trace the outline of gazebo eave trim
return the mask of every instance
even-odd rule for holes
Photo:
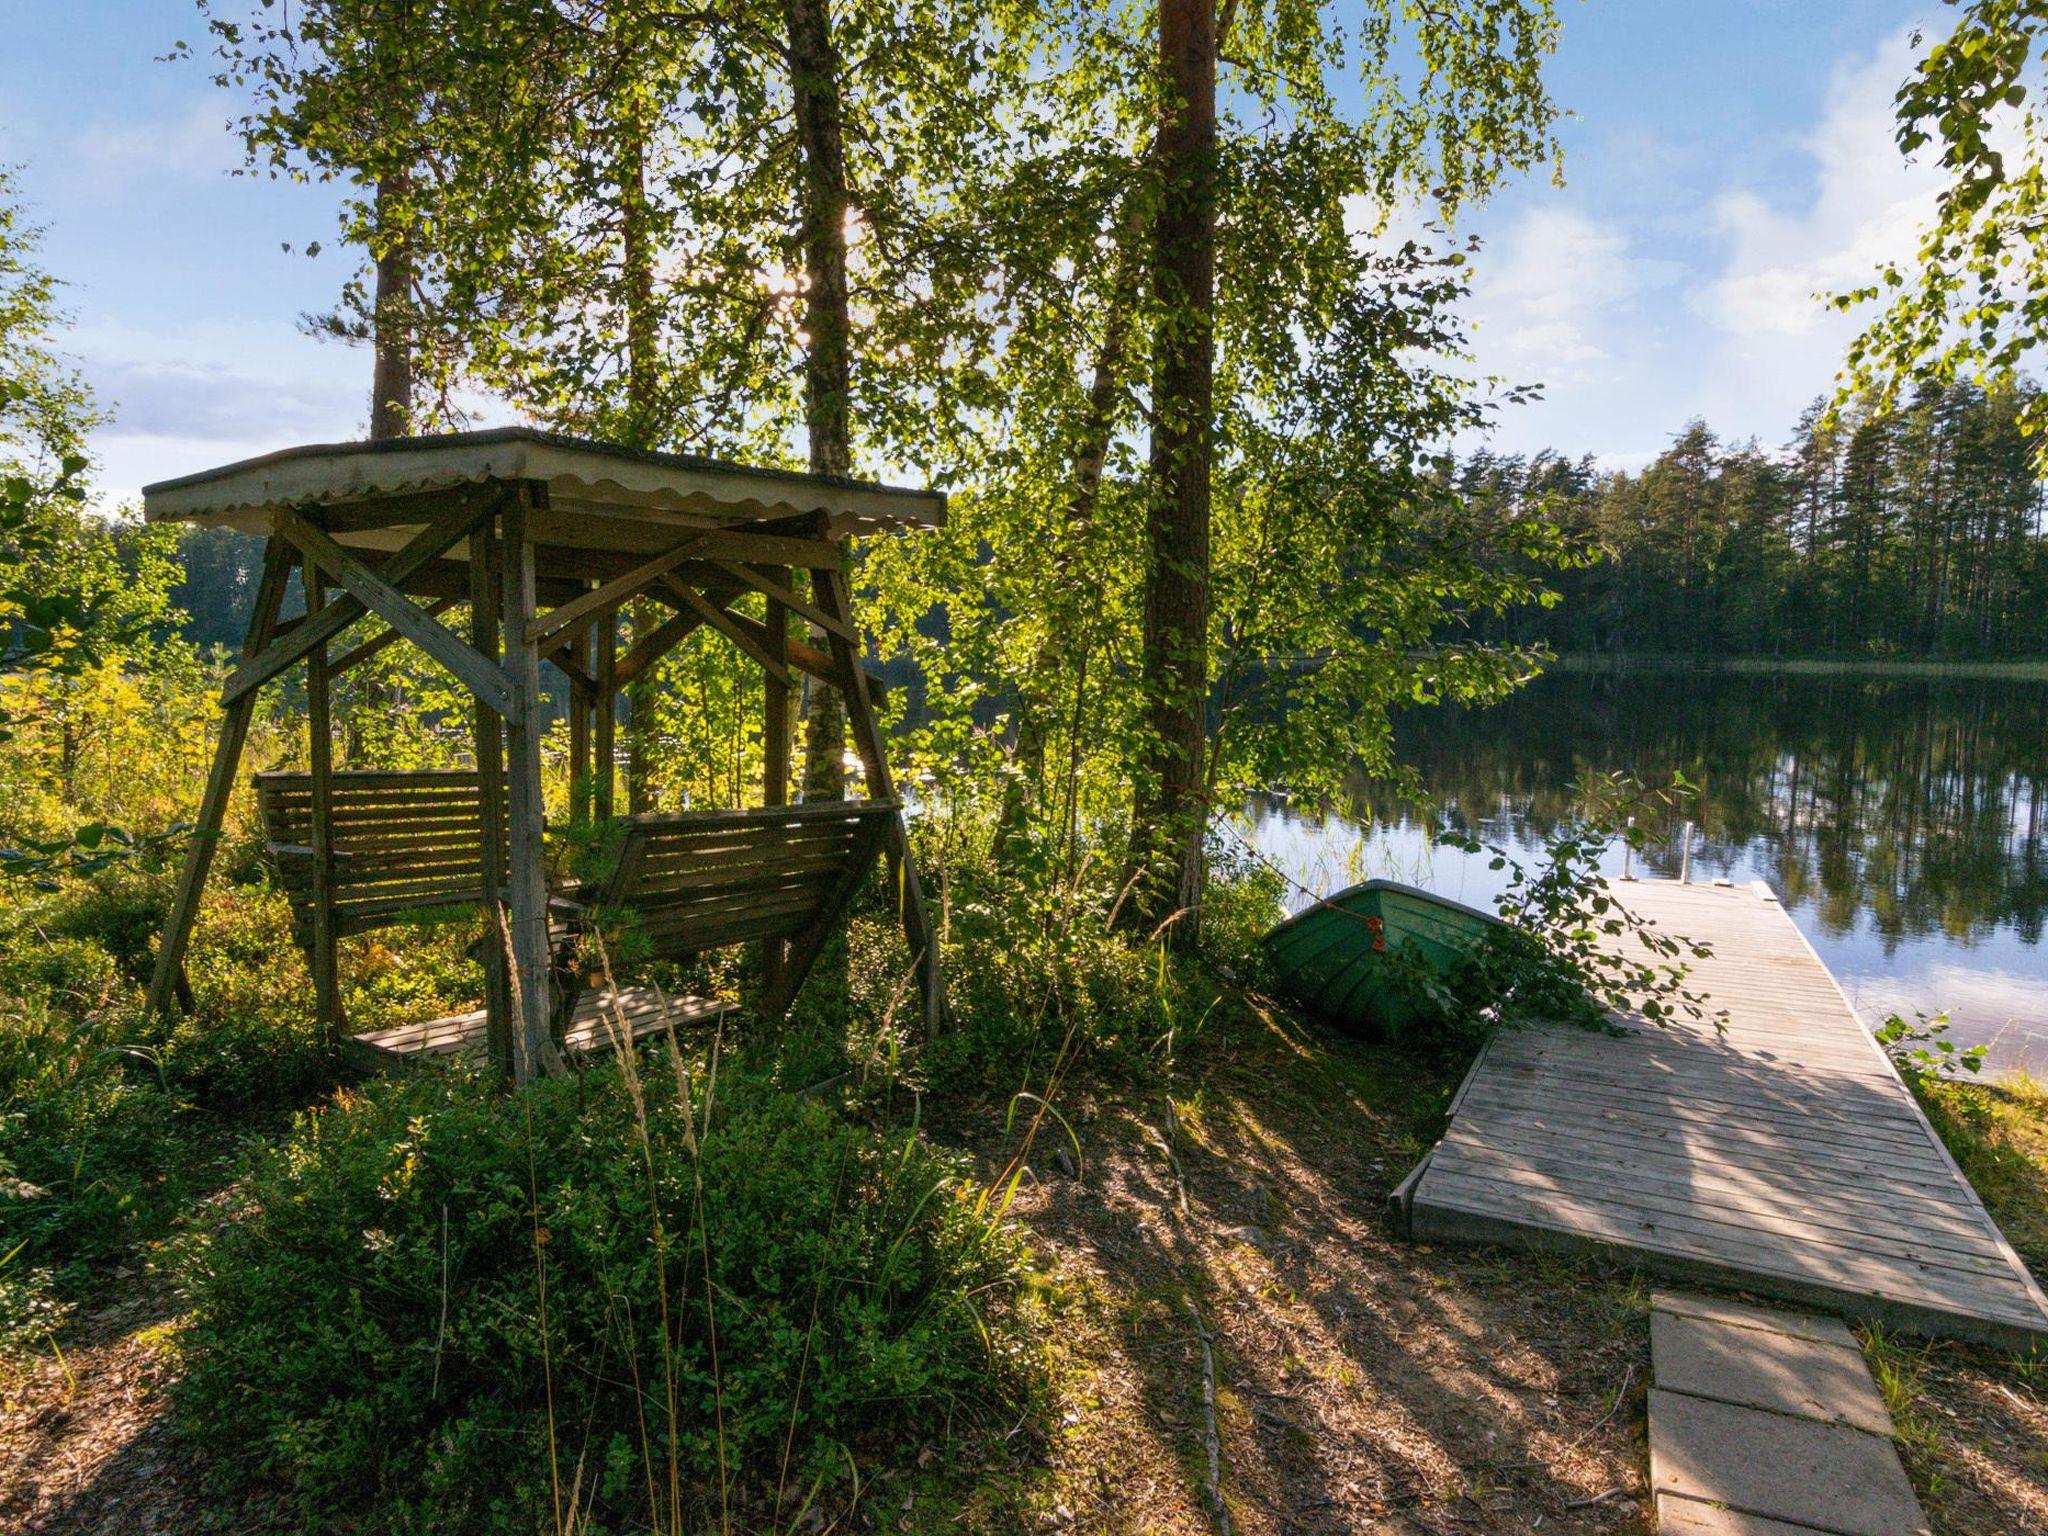
[[[628,517],[682,507],[718,509],[738,523],[821,512],[862,532],[934,527],[945,521],[945,496],[938,492],[721,461],[692,455],[644,452],[519,426],[407,439],[297,446],[144,487],[144,515],[149,522],[229,522],[276,508],[365,502],[475,484],[538,482],[561,500],[600,500],[609,515]]]

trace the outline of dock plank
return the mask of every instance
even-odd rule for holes
[[[1670,1275],[1711,1279],[1920,1331],[2019,1349],[2048,1343],[2048,1299],[1992,1221],[1903,1083],[1780,904],[1761,890],[1641,881],[1619,888],[1624,904],[1667,930],[1712,946],[1690,979],[1726,1015],[1725,1028],[1687,1019],[1662,1027],[1636,1021],[1612,1036],[1561,1026],[1505,1032],[1487,1046],[1455,1101],[1445,1136],[1415,1175],[1404,1208],[1415,1237],[1613,1252]]]

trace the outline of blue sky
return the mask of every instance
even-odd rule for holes
[[[1504,416],[1495,441],[1509,451],[1552,445],[1630,467],[1649,459],[1690,416],[1703,415],[1726,436],[1782,443],[1803,403],[1828,387],[1849,329],[1807,296],[1858,279],[1879,255],[1905,251],[1928,192],[1927,171],[1902,167],[1889,138],[1888,100],[1907,67],[1906,34],[1915,21],[1941,26],[1938,0],[1563,0],[1566,33],[1550,79],[1568,109],[1564,188],[1535,177],[1506,191],[1467,221],[1486,240],[1470,309],[1480,367],[1518,382],[1544,382],[1545,400]],[[16,165],[77,324],[69,346],[116,418],[94,443],[110,493],[288,443],[346,438],[363,430],[369,362],[365,354],[299,334],[298,316],[327,305],[349,270],[346,256],[286,253],[331,235],[332,191],[233,175],[240,149],[223,128],[232,107],[201,64],[157,62],[177,39],[199,39],[194,10],[184,0],[0,0],[8,47],[0,58],[0,161]]]

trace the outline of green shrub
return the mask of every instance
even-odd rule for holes
[[[596,1529],[695,1528],[728,1500],[740,1529],[766,1522],[776,1492],[837,1478],[866,1454],[1015,1413],[1031,1382],[1026,1254],[1013,1234],[985,1218],[972,1185],[914,1134],[871,1129],[823,1102],[777,1090],[768,1066],[680,1074],[651,1054],[647,1082],[615,1065],[504,1100],[463,1075],[435,1073],[342,1095],[251,1155],[231,1206],[188,1242],[180,1262],[194,1310],[179,1398],[181,1422],[243,1475],[279,1479],[323,1529],[522,1532],[553,1521],[557,1485],[596,1503]]]
[[[303,1107],[331,1089],[341,1072],[340,1059],[316,1022],[310,973],[291,932],[289,910],[281,894],[269,888],[214,885],[202,905],[187,961],[194,1002],[193,1013],[174,1024],[160,1042],[164,1072],[178,1091],[207,1113]]]
[[[279,958],[293,954],[281,903],[270,893],[226,886],[207,901],[191,952],[198,1014],[177,1024],[143,1018],[141,990],[163,915],[163,881],[145,870],[118,866],[21,901],[0,917],[0,1257],[0,1334],[22,1337],[49,1323],[58,1297],[75,1298],[96,1271],[162,1231],[200,1193],[205,1161],[196,1153],[234,1112],[305,1104],[331,1087],[339,1063],[314,1031],[303,967]]]
[[[122,980],[116,960],[105,948],[89,939],[57,935],[39,943],[31,935],[15,934],[0,956],[0,998],[71,1006],[80,1012],[104,1007],[113,1001]]]
[[[0,1254],[12,1253],[23,1270],[46,1270],[72,1281],[68,1268],[107,1259],[175,1206],[183,1193],[176,1106],[137,1036],[132,1010],[73,1012],[48,993],[0,997]]]
[[[1047,1072],[1083,1061],[1109,1071],[1141,1071],[1201,1027],[1219,1000],[1212,973],[1249,967],[1258,935],[1279,916],[1279,879],[1253,864],[1221,855],[1212,866],[1197,955],[1183,955],[1146,936],[1112,926],[1120,893],[1109,866],[1047,887],[1035,879],[1030,850],[1012,847],[1003,857],[956,867],[950,872],[947,986],[955,1029],[931,1043],[925,1057],[935,1087],[1042,1088]]]
[[[139,985],[147,980],[170,901],[172,884],[169,872],[119,864],[82,879],[67,881],[40,905],[36,916],[43,938],[84,940],[109,955],[128,979]]]

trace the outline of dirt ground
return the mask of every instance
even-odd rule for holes
[[[171,1431],[164,1388],[173,1364],[174,1307],[164,1290],[138,1274],[116,1280],[117,1298],[74,1324],[67,1338],[32,1358],[0,1369],[0,1531],[135,1536],[145,1533],[222,1532],[235,1535],[291,1529],[291,1521],[263,1498],[223,1504],[206,1487],[205,1470]]]
[[[2020,1365],[1965,1346],[1865,1334],[1867,1353],[1890,1401],[1899,1430],[1902,1453],[1936,1533],[2048,1533],[2048,1364]]]
[[[1265,1015],[1203,1043],[1156,1092],[1070,1091],[1032,1139],[1014,1211],[1044,1255],[1061,1324],[1049,1345],[1059,1385],[1048,1426],[1020,1428],[971,1467],[935,1457],[871,1484],[846,1526],[913,1531],[1214,1533],[1291,1533],[1640,1532],[1649,1529],[1642,1408],[1648,1368],[1647,1282],[1622,1268],[1396,1241],[1382,1217],[1387,1195],[1435,1134],[1456,1074]],[[0,1531],[49,1533],[264,1532],[295,1528],[279,1508],[261,1499],[224,1503],[168,1428],[164,1384],[175,1367],[173,1302],[144,1273],[115,1282],[110,1302],[75,1323],[63,1343],[0,1376]],[[1939,1533],[2048,1532],[2048,1368],[2019,1366],[1975,1350],[1878,1337],[1870,1351],[1900,1416],[1907,1459]],[[938,1107],[932,1134],[969,1152],[986,1178],[999,1175],[1023,1142],[997,1104]]]
[[[1059,1170],[1060,1127],[1042,1128],[1018,1210],[1078,1296],[1060,1424],[1025,1503],[1048,1525],[1092,1532],[1213,1531],[1205,1392],[1213,1393],[1218,1487],[1235,1532],[1642,1531],[1646,1470],[1640,1423],[1648,1354],[1646,1289],[1627,1275],[1566,1264],[1412,1246],[1389,1236],[1384,1201],[1433,1136],[1455,1075],[1274,1020],[1243,1037],[1215,1043],[1167,1094],[1068,1105],[1082,1155],[1076,1179]],[[1011,1149],[1001,1143],[977,1149],[990,1177]],[[985,1508],[988,1525],[1002,1529],[1004,1510]]]

